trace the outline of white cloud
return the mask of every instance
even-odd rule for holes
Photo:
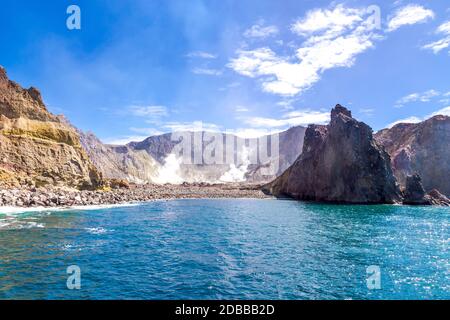
[[[410,117],[396,121],[388,125],[387,128],[391,128],[396,125],[402,123],[418,123],[422,121],[422,120],[423,119],[414,116]]]
[[[281,107],[286,110],[292,110],[294,108],[293,105],[295,101],[295,99],[284,99],[276,103],[276,105]]]
[[[108,138],[107,138],[102,141],[106,144],[117,145],[125,145],[131,142],[139,142],[144,140],[149,137],[147,136],[122,136],[124,137]]]
[[[442,98],[444,99],[440,99],[439,102],[440,103],[444,105],[449,105],[450,103],[450,98]]]
[[[399,108],[404,106],[406,104],[414,102],[430,102],[432,98],[437,97],[441,95],[441,93],[433,89],[432,89],[422,93],[413,93],[403,97],[396,102],[395,107]]]
[[[359,108],[359,113],[360,113],[365,116],[368,117],[372,117],[374,115],[375,109],[371,108],[361,108],[360,110]]]
[[[422,48],[432,50],[434,54],[437,54],[444,49],[450,47],[450,37],[447,37],[434,42],[428,44],[423,46]]]
[[[362,22],[363,18],[363,13],[360,9],[346,8],[341,5],[337,5],[333,10],[325,9],[315,9],[308,12],[305,18],[297,20],[291,27],[291,30],[298,35],[307,36],[314,33],[323,31],[329,34],[340,34],[346,29],[352,28],[358,23]]]
[[[432,117],[437,115],[441,115],[448,116],[450,117],[450,106],[449,105],[448,107],[441,109],[431,114],[429,117]]]
[[[148,136],[155,136],[163,134],[164,132],[154,128],[143,128],[131,127],[130,130],[131,131],[138,133],[147,135]]]
[[[241,85],[240,82],[234,81],[236,82],[232,82],[224,86],[219,88],[219,91],[227,91],[227,90],[239,87]]]
[[[195,68],[191,71],[195,74],[200,75],[217,76],[218,76],[222,75],[223,71],[221,70],[206,68]]]
[[[419,5],[411,4],[406,6],[399,8],[389,20],[388,23],[388,32],[394,31],[403,26],[407,25],[411,25],[419,23],[424,23],[429,20],[434,18],[434,12]]]
[[[216,59],[217,57],[217,55],[208,52],[202,51],[193,51],[195,52],[188,53],[186,56],[190,58],[194,58],[211,59]]]
[[[437,34],[444,35],[444,37],[443,38],[428,44],[425,45],[421,48],[425,49],[428,49],[433,51],[433,53],[437,54],[444,49],[449,48],[450,46],[450,21],[447,21],[439,26],[436,31]]]
[[[432,117],[439,115],[448,116],[450,117],[450,106],[448,106],[448,107],[441,109],[426,116],[422,118],[414,116],[406,118],[406,119],[399,120],[392,123],[386,127],[391,128],[396,125],[400,123],[418,123],[426,120]]]
[[[439,26],[437,30],[438,33],[446,34],[450,34],[450,21],[448,21],[444,23]]]
[[[248,38],[257,38],[264,39],[278,34],[279,33],[279,29],[275,26],[274,25],[268,26],[264,26],[264,21],[262,20],[256,24],[251,27],[244,32],[244,36]]]
[[[303,92],[319,81],[322,73],[327,70],[338,67],[350,67],[354,64],[356,56],[373,46],[373,41],[380,38],[375,32],[376,25],[368,21],[369,16],[365,10],[351,9],[339,5],[332,9],[318,9],[308,12],[305,18],[299,20],[291,26],[293,32],[306,38],[302,45],[296,48],[295,56],[280,56],[268,47],[264,47],[251,50],[238,50],[236,58],[230,60],[228,66],[236,72],[244,76],[262,79],[262,89],[267,92],[284,96],[294,96]]]
[[[134,116],[145,117],[154,118],[158,118],[163,117],[168,115],[167,107],[158,105],[150,106],[139,106],[135,105],[130,107],[129,108],[129,109]]]
[[[207,123],[200,121],[194,121],[192,122],[169,122],[164,124],[163,127],[164,128],[168,129],[173,132],[196,131],[194,132],[203,131],[210,131],[219,132],[220,130],[220,126],[211,123]]]
[[[303,111],[297,110],[284,114],[281,119],[268,118],[260,117],[251,117],[241,118],[243,122],[252,127],[257,128],[263,127],[264,128],[272,128],[289,127],[302,125],[304,126],[310,124],[325,124],[329,122],[330,118],[329,112],[308,111]]]
[[[235,110],[235,111],[239,113],[248,112],[250,111],[247,107],[243,106],[237,106]]]
[[[231,134],[233,134],[239,137],[249,139],[254,138],[258,138],[267,135],[283,132],[281,131],[285,131],[281,129],[276,130],[272,130],[261,128],[240,128],[232,130],[227,130],[226,133]]]

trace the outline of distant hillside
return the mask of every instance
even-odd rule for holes
[[[256,143],[256,139],[244,139],[234,135],[222,133],[217,133],[219,140],[224,142],[224,151],[231,142],[235,162],[231,167],[229,163],[219,164],[187,164],[174,156],[175,148],[182,139],[172,139],[171,133],[150,137],[140,142],[133,142],[123,146],[104,145],[92,134],[81,134],[83,146],[93,161],[107,178],[120,178],[135,182],[156,182],[160,183],[169,182],[219,182],[246,181],[253,182],[270,181],[289,167],[298,156],[302,149],[305,129],[301,127],[294,127],[279,134],[279,157],[272,157],[270,163],[257,157],[258,149],[252,148]],[[200,139],[201,154],[212,141],[207,138],[208,132],[196,132],[195,137]],[[269,175],[265,175],[262,169],[278,161],[276,173]],[[177,132],[176,136],[187,136],[191,141],[193,151],[194,132]],[[259,160],[255,163],[247,163],[247,158]],[[275,141],[275,136],[268,137],[267,141]],[[243,148],[249,153],[244,156]]]
[[[158,169],[161,166],[145,151],[134,150],[128,146],[121,146],[105,145],[92,133],[85,133],[78,131],[81,139],[81,143],[90,158],[95,165],[102,173],[104,177],[112,179],[122,179],[137,183],[143,183],[151,181],[156,177]]]

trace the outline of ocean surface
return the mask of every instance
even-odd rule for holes
[[[449,208],[396,206],[353,206],[312,204],[290,201],[235,199],[209,200],[189,200],[157,201],[141,205],[48,211],[40,210],[24,212],[0,207],[0,299],[450,299]],[[80,271],[80,289],[69,290],[67,284],[67,267],[77,265]]]

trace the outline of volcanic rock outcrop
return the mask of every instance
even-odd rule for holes
[[[101,175],[89,159],[81,146],[78,134],[74,129],[66,124],[61,118],[50,113],[44,104],[40,92],[35,88],[25,89],[13,81],[9,80],[4,69],[0,66],[0,187],[40,186],[47,185],[59,185],[85,189],[93,189],[102,184]]]
[[[363,122],[359,122],[353,118],[350,111],[338,104],[331,112],[331,120],[328,126],[316,125],[311,125],[307,128],[302,153],[292,166],[277,179],[263,187],[264,191],[279,197],[289,197],[300,200],[325,202],[346,203],[396,203],[401,201],[401,195],[390,165],[390,157],[384,150],[373,138],[372,129]]]
[[[437,115],[425,121],[416,124],[404,123],[398,124],[391,128],[382,130],[375,134],[375,138],[379,144],[382,144],[391,157],[393,171],[400,185],[405,188],[407,177],[416,173],[421,177],[424,188],[426,192],[436,189],[450,197],[450,117],[441,115]]]
[[[427,196],[422,184],[420,176],[417,174],[406,177],[406,182],[405,189],[403,193],[404,200],[403,201],[404,204],[419,205],[431,205],[432,203],[431,198]]]

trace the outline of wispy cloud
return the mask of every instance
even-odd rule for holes
[[[242,85],[241,84],[241,83],[236,81],[234,82],[232,82],[224,86],[219,88],[219,91],[226,91],[230,89],[236,88]]]
[[[148,136],[154,136],[163,134],[164,132],[155,128],[144,128],[132,127],[131,126],[130,131],[142,134],[144,134]]]
[[[296,100],[295,99],[291,99],[287,98],[289,99],[284,99],[276,103],[277,106],[279,106],[285,110],[290,110],[294,109],[293,105]]]
[[[281,119],[270,118],[260,117],[245,117],[240,119],[247,125],[254,128],[276,128],[287,127],[312,124],[325,124],[329,122],[330,118],[329,112],[322,112],[306,110],[305,111],[299,110],[295,110],[287,113],[283,115]]]
[[[212,123],[208,123],[200,121],[194,121],[192,122],[169,122],[165,123],[162,127],[166,129],[168,129],[173,132],[194,131],[194,132],[201,131],[210,131],[219,132],[221,127],[217,125]]]
[[[257,138],[267,135],[270,135],[284,131],[281,129],[274,129],[254,128],[237,128],[239,129],[227,130],[226,133],[231,134],[233,134],[239,137],[248,139]]]
[[[168,114],[167,108],[164,106],[157,105],[149,106],[138,106],[134,105],[136,106],[132,106],[128,109],[132,112],[133,115],[143,117],[158,117],[167,116]]]
[[[431,43],[427,44],[422,47],[424,49],[432,50],[434,54],[438,54],[442,50],[450,47],[450,21],[447,21],[439,26],[436,31],[436,33],[444,37],[440,39]]]
[[[400,108],[404,106],[406,104],[416,102],[422,102],[424,103],[429,102],[434,98],[440,96],[441,94],[440,92],[433,89],[420,93],[418,92],[409,94],[409,95],[403,97],[398,100],[397,101],[395,105],[396,108]]]
[[[262,87],[263,91],[284,96],[294,96],[303,92],[319,81],[322,73],[329,69],[340,67],[351,67],[354,63],[357,55],[374,46],[373,41],[379,38],[375,31],[377,25],[368,21],[369,14],[367,10],[347,8],[342,5],[338,5],[330,9],[316,9],[308,12],[304,18],[296,21],[291,27],[292,32],[306,38],[302,45],[298,47],[294,56],[281,56],[268,47],[257,48],[250,50],[237,50],[237,57],[230,60],[228,67],[241,75],[253,78],[262,78]]]
[[[215,76],[219,76],[223,74],[223,72],[222,70],[207,68],[195,68],[191,70],[194,74],[201,75]]]
[[[361,114],[367,117],[372,117],[374,115],[375,111],[375,109],[371,108],[362,108],[358,110],[360,114]]]
[[[264,39],[273,36],[277,35],[279,32],[279,28],[273,25],[267,26],[263,25],[265,24],[264,20],[260,20],[260,21],[245,31],[244,34],[245,37],[250,38]]]
[[[195,51],[187,54],[186,56],[190,58],[194,58],[211,59],[216,59],[218,55],[203,51]]]
[[[159,105],[141,106],[143,105],[133,105],[128,108],[128,110],[133,116],[138,117],[144,118],[147,123],[159,123],[162,119],[163,118],[168,116],[169,114],[167,107]]]
[[[388,32],[394,31],[403,26],[407,25],[411,25],[419,23],[424,23],[429,20],[434,18],[434,12],[419,5],[413,4],[409,4],[398,9],[394,14],[388,21]]]
[[[236,112],[241,113],[248,112],[250,111],[247,107],[243,106],[237,106],[235,109]]]
[[[405,118],[404,118],[389,124],[387,127],[387,128],[391,128],[398,124],[403,123],[418,123],[422,121],[422,119],[414,116],[411,117]]]
[[[109,138],[103,139],[103,141],[105,144],[116,145],[125,145],[131,142],[139,142],[144,140],[149,136],[122,136],[124,137]]]
[[[396,125],[402,123],[418,123],[426,120],[437,115],[450,116],[450,106],[447,107],[442,109],[441,109],[426,116],[422,118],[414,116],[399,120],[392,123],[386,127],[391,128]]]
[[[435,115],[440,115],[449,116],[450,118],[450,106],[447,107],[442,109],[441,109],[435,112],[428,116],[430,117],[437,116]]]

